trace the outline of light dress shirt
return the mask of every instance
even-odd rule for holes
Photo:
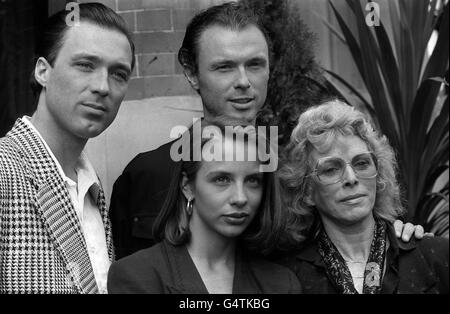
[[[79,220],[81,228],[83,232],[87,247],[88,253],[98,288],[101,294],[107,294],[107,275],[111,263],[108,254],[105,231],[101,215],[96,203],[100,189],[100,183],[93,167],[84,152],[82,152],[76,166],[75,171],[77,175],[77,183],[66,176],[60,164],[38,131],[32,124],[29,117],[25,116],[21,119],[25,123],[38,135],[55,164],[67,187],[70,197]]]

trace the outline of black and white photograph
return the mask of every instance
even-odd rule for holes
[[[0,294],[151,294],[149,301],[177,312],[280,312],[283,306],[292,306],[317,294],[449,294],[449,0],[195,0],[0,0]],[[168,300],[154,295],[176,295]]]

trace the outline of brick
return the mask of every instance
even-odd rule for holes
[[[117,11],[116,5],[116,1],[114,0],[82,0],[78,2],[80,3],[93,2],[101,3],[116,11]]]
[[[187,25],[194,16],[198,11],[193,9],[174,9],[173,12],[173,18],[174,30],[185,30]]]
[[[174,54],[145,54],[139,56],[139,76],[164,75],[170,75],[175,73],[174,58]]]
[[[231,1],[229,0],[173,0],[173,7],[175,8],[190,9],[194,9],[199,10],[203,9],[226,2]]]
[[[168,96],[197,95],[195,91],[190,86],[184,76],[178,75],[174,76],[157,76],[132,79],[129,85],[128,91],[124,100],[137,100],[146,98]]]
[[[144,97],[144,79],[142,78],[133,78],[129,81],[128,88],[124,101],[125,100],[130,100],[143,99]]]
[[[137,53],[149,53],[172,52],[177,53],[181,45],[182,41],[184,37],[184,32],[153,32],[151,33],[139,33],[135,34],[135,38],[136,48]]]
[[[171,17],[170,10],[166,9],[157,9],[155,10],[148,10],[136,13],[137,23],[137,31],[151,31],[168,30],[172,30]]]
[[[121,11],[131,10],[148,9],[169,8],[173,7],[173,0],[118,0],[118,10]]]
[[[119,13],[120,16],[124,19],[128,26],[128,29],[132,32],[134,32],[136,30],[135,27],[135,13],[133,12],[127,12],[123,13]]]
[[[136,60],[135,66],[131,74],[131,78],[134,78],[138,76],[137,72],[138,70],[139,63],[138,62],[138,56],[136,55],[135,54]]]
[[[153,97],[169,96],[190,95],[195,95],[195,91],[191,87],[183,75],[177,75],[175,76],[157,76],[144,78],[144,94],[146,98]]]

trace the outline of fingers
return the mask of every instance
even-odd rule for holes
[[[428,232],[424,233],[424,236],[422,237],[434,237],[435,236],[434,233]]]
[[[421,225],[417,225],[415,228],[414,235],[416,239],[422,239],[424,235],[424,229]]]
[[[410,223],[406,223],[403,228],[402,237],[401,237],[403,242],[409,242],[411,238],[414,233],[415,229],[415,227],[414,225]]]
[[[404,225],[402,221],[398,220],[395,220],[394,224],[393,224],[395,231],[396,237],[399,238],[401,237],[403,229],[403,225]]]

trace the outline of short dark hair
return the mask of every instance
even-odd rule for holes
[[[35,56],[35,63],[39,57],[43,57],[53,66],[61,48],[64,43],[64,37],[69,27],[66,22],[66,17],[72,11],[62,10],[48,18],[43,28],[42,33],[37,38]],[[85,21],[109,29],[115,30],[125,35],[129,42],[132,53],[132,69],[134,68],[135,62],[135,47],[133,42],[132,35],[128,29],[126,23],[120,15],[110,8],[100,3],[82,3],[77,5],[79,6],[80,22]],[[33,68],[30,79],[30,84],[34,95],[38,97],[43,87],[36,81]]]
[[[184,245],[190,240],[191,234],[189,227],[189,217],[186,211],[187,202],[181,187],[181,181],[184,173],[190,182],[194,181],[197,173],[201,166],[202,161],[194,161],[192,157],[194,149],[193,131],[194,127],[189,128],[189,136],[190,160],[182,160],[178,162],[175,167],[169,189],[163,206],[156,219],[153,228],[153,236],[157,242],[161,241],[165,239],[174,245]],[[256,215],[253,220],[243,233],[239,237],[239,242],[248,250],[259,254],[268,255],[276,250],[285,224],[286,215],[282,213],[280,185],[277,172],[272,172],[264,172],[263,181],[263,193],[260,206]],[[247,121],[232,119],[222,119],[220,118],[213,121],[203,121],[201,127],[202,129],[209,126],[216,126],[224,135],[226,126],[246,128],[251,126]],[[265,136],[261,135],[256,135],[266,141],[266,148],[270,144]],[[207,143],[210,139],[203,139],[201,142],[201,149]]]
[[[269,47],[270,47],[270,40],[259,14],[252,9],[247,4],[232,2],[228,2],[223,4],[214,6],[202,11],[195,16],[193,18],[187,26],[184,39],[178,53],[178,60],[181,65],[188,68],[194,73],[196,73],[198,64],[199,41],[202,34],[208,27],[217,25],[236,30],[241,30],[250,25],[257,27],[263,34]]]

